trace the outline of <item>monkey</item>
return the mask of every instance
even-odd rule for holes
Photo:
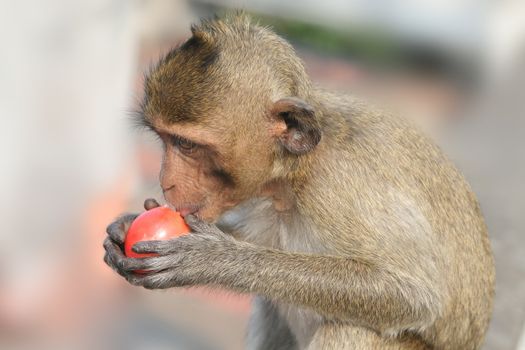
[[[300,58],[286,40],[242,13],[206,19],[191,27],[191,37],[159,60],[144,79],[144,96],[139,115],[140,122],[159,136],[164,150],[159,182],[167,205],[180,212],[193,232],[173,240],[139,242],[132,247],[135,252],[158,254],[148,258],[127,258],[121,248],[127,230],[135,215],[124,215],[109,225],[104,243],[106,263],[131,284],[149,289],[198,286],[216,287],[255,296],[246,339],[247,349],[480,349],[491,316],[494,291],[494,263],[485,223],[477,200],[467,182],[441,149],[409,120],[374,107],[359,98],[323,89],[311,81]],[[159,205],[155,200],[146,200],[146,210]],[[145,274],[135,274],[133,270],[150,270]]]

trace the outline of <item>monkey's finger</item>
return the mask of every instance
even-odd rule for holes
[[[105,252],[104,257],[103,259],[106,264],[113,270],[117,272],[118,272],[115,265],[114,264],[110,257],[109,253]]]
[[[175,278],[175,272],[170,270],[169,270],[158,273],[142,275],[137,274],[129,276],[128,282],[136,286],[141,286],[147,289],[164,289],[176,286],[174,282]]]
[[[139,215],[135,214],[125,214],[118,218],[105,229],[107,233],[112,240],[118,244],[123,245],[124,241],[127,231],[130,225],[135,219]]]
[[[156,273],[160,271],[165,270],[171,266],[172,266],[173,262],[176,264],[179,259],[173,258],[167,260],[164,256],[162,259],[158,258],[154,258],[148,259],[141,264],[137,264],[132,270],[127,270],[119,269],[109,253],[104,254],[104,260],[107,265],[113,270],[123,277],[128,281],[132,281],[134,276],[139,276],[151,273]],[[144,272],[136,274],[137,270]],[[145,260],[147,259],[138,259],[141,260]],[[133,268],[130,265],[130,269]]]
[[[108,260],[113,267],[122,275],[135,270],[144,269],[150,269],[149,264],[152,264],[152,262],[143,261],[147,259],[134,258],[130,258],[126,257],[118,245],[109,239],[104,240],[104,248],[108,256]]]
[[[169,254],[177,251],[179,244],[177,244],[177,238],[173,239],[161,241],[159,240],[146,241],[136,242],[132,247],[133,252],[142,254],[145,253],[154,253],[162,255]]]
[[[222,231],[213,223],[209,223],[193,215],[186,215],[184,218],[189,227],[191,228],[193,233],[199,235],[210,235],[215,238],[226,237],[228,236]]]
[[[144,207],[146,210],[150,210],[154,208],[159,207],[160,205],[156,200],[152,198],[147,198],[144,203]]]
[[[189,214],[184,217],[185,221],[190,228],[192,229],[192,232],[197,233],[209,233],[214,230],[214,225],[212,225],[197,217],[195,215]]]
[[[122,229],[122,225],[120,222],[116,221],[107,226],[106,231],[110,238],[115,242],[121,244],[124,242],[125,234],[124,230]]]
[[[147,258],[140,259],[142,264],[140,266],[139,270],[147,270],[147,272],[155,272],[164,271],[168,269],[174,268],[176,266],[181,262],[183,258],[183,254],[171,254],[173,255],[151,257]]]
[[[124,277],[126,277],[126,273],[123,271],[119,270],[112,258],[111,254],[106,251],[105,255],[104,256],[104,262],[114,271],[120,275]]]

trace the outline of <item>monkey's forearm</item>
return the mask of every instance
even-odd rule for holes
[[[328,318],[346,320],[382,331],[394,328],[408,328],[422,326],[433,320],[439,307],[439,302],[432,292],[417,285],[417,280],[412,276],[409,284],[402,276],[390,273],[385,269],[372,264],[343,257],[307,255],[251,246],[241,248],[236,253],[228,252],[226,266],[219,266],[223,263],[220,259],[210,263],[220,270],[218,284],[241,292],[257,293],[276,300],[311,308]]]
[[[439,314],[441,301],[439,288],[432,288],[425,278],[418,278],[417,271],[406,271],[398,266],[389,267],[388,260],[378,261],[372,257],[368,260],[361,260],[345,257],[314,255],[281,251],[234,240],[214,226],[188,215],[186,219],[194,233],[169,241],[153,241],[137,243],[134,248],[137,253],[156,253],[161,256],[142,259],[129,259],[109,240],[105,246],[108,253],[108,262],[124,275],[130,283],[150,288],[165,288],[188,285],[217,285],[241,292],[259,294],[267,298],[313,309],[328,319],[342,320],[374,329],[381,332],[395,332],[400,330],[421,328],[433,322]],[[140,269],[158,271],[151,274],[140,275],[129,273]]]

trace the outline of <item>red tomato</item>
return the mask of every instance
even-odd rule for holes
[[[152,253],[144,254],[139,254],[132,251],[132,246],[136,243],[141,241],[156,240],[169,240],[189,233],[190,229],[186,224],[180,213],[173,210],[167,207],[163,206],[146,211],[137,217],[132,223],[127,233],[124,246],[125,250],[125,255],[128,257],[140,258],[157,255]]]

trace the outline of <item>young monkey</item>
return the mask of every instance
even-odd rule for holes
[[[139,259],[125,257],[121,245],[134,215],[123,216],[108,227],[105,262],[132,284],[154,289],[201,285],[215,286],[256,295],[248,335],[248,349],[480,349],[490,318],[494,288],[494,269],[489,240],[476,198],[460,174],[436,146],[404,119],[379,112],[352,98],[324,91],[312,84],[291,45],[270,30],[252,23],[244,14],[206,21],[192,28],[193,37],[164,57],[146,78],[141,121],[158,135],[165,146],[160,180],[166,203],[183,214],[193,233],[173,240],[142,242],[133,247],[137,253],[153,252],[160,256]],[[145,202],[146,210],[158,205],[152,200]],[[133,274],[136,269],[151,270],[149,274]]]

